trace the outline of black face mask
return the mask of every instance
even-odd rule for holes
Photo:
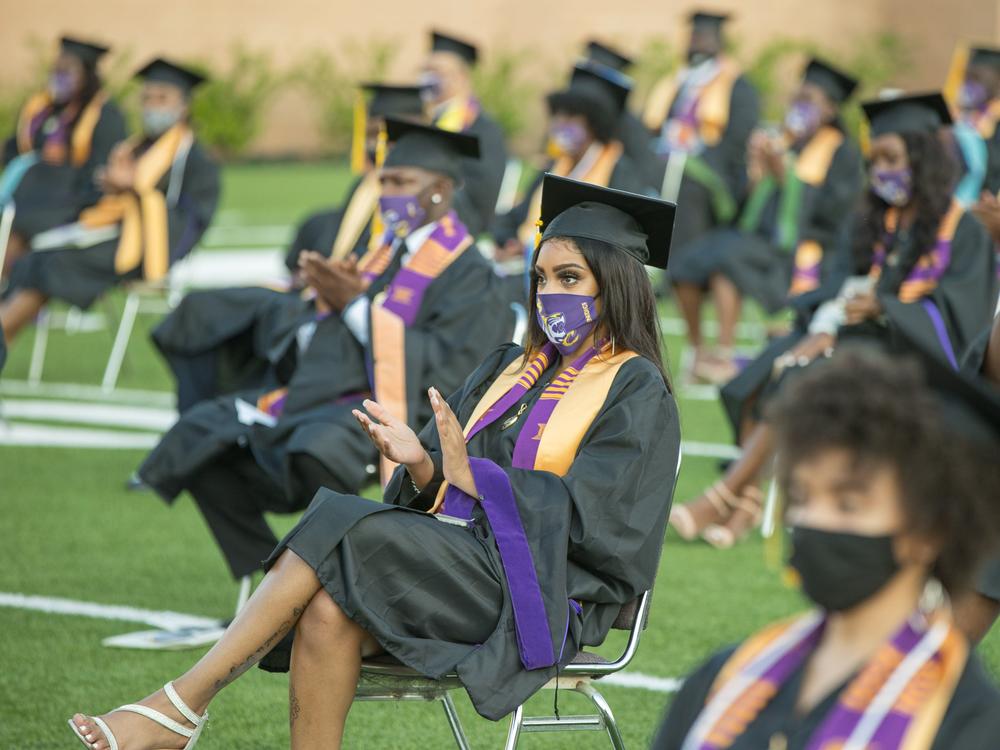
[[[795,526],[791,530],[791,551],[789,563],[799,574],[803,591],[815,604],[827,611],[836,612],[847,610],[864,601],[884,587],[900,568],[894,556],[892,536],[869,536],[825,531],[809,527]]]

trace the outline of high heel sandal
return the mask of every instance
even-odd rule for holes
[[[671,511],[669,522],[681,538],[687,541],[693,541],[708,525],[725,523],[741,500],[720,480],[704,490],[700,498],[688,503],[674,506]]]
[[[763,510],[763,495],[757,487],[752,485],[743,489],[736,506],[727,521],[723,524],[713,524],[706,527],[701,535],[706,542],[718,549],[729,549],[744,538],[748,533],[761,522]]]
[[[693,370],[693,375],[699,382],[718,386],[722,386],[733,378],[739,373],[739,369],[734,359],[733,349],[726,349],[718,349],[710,354],[697,366]]]
[[[123,705],[111,712],[120,711],[136,713],[183,737],[189,739],[182,750],[193,750],[201,734],[208,717],[208,712],[200,717],[181,699],[174,688],[173,683],[169,681],[163,689],[168,699],[182,716],[192,723],[193,728],[188,728],[160,712],[147,706],[132,704]],[[120,750],[118,742],[108,725],[100,717],[88,717],[102,732],[111,750]],[[88,748],[93,747],[71,718],[68,724],[78,739]]]

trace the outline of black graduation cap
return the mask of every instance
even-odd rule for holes
[[[860,104],[870,124],[871,137],[875,137],[888,133],[933,133],[941,128],[952,124],[952,118],[947,104],[940,92],[935,92],[885,99],[871,100]]]
[[[478,51],[476,46],[468,42],[446,34],[436,31],[432,31],[432,51],[439,52],[447,52],[455,54],[462,58],[468,65],[473,66],[478,62]]]
[[[587,43],[586,52],[588,59],[606,66],[621,72],[623,72],[634,64],[634,60],[613,48],[606,45],[596,40],[591,40]]]
[[[807,65],[804,72],[804,80],[819,87],[836,103],[840,104],[848,100],[858,86],[858,79],[814,56]]]
[[[927,382],[934,394],[941,410],[942,417],[947,427],[956,434],[975,442],[990,443],[1000,443],[1000,390],[978,377],[956,370],[940,357],[930,352],[926,347],[902,329],[897,332],[909,353],[915,356],[924,371]]]
[[[462,180],[462,158],[479,159],[480,153],[478,137],[465,133],[457,133],[426,125],[410,120],[386,117],[387,139],[392,145],[384,163],[385,167],[412,166],[443,174],[458,182]]]
[[[400,116],[421,116],[424,112],[424,106],[421,96],[422,87],[414,85],[393,85],[369,82],[360,85],[370,97],[367,109],[369,115],[373,117]]]
[[[699,31],[712,32],[721,35],[722,31],[722,27],[730,18],[730,14],[722,14],[701,10],[697,10],[690,13],[689,20],[694,30]]]
[[[982,65],[1000,69],[1000,49],[991,47],[978,46],[970,48],[968,65]]]
[[[60,40],[60,46],[61,50],[76,57],[86,64],[95,65],[101,57],[109,51],[109,47],[92,42],[90,42],[67,36],[63,36]]]
[[[666,269],[676,208],[674,204],[663,200],[594,185],[546,173],[543,179],[541,204],[542,240],[554,237],[575,237],[599,240],[622,250],[644,264]]]
[[[178,87],[188,94],[201,84],[207,80],[205,76],[191,69],[162,58],[156,58],[134,74],[147,81],[167,83]]]
[[[625,109],[627,100],[632,88],[632,80],[627,76],[611,68],[592,61],[585,61],[574,66],[568,87],[548,95],[547,100],[551,112],[565,111],[582,113],[593,122],[608,120],[610,128],[615,126]]]

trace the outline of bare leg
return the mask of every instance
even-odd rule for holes
[[[12,343],[23,326],[35,319],[38,314],[47,301],[47,297],[37,290],[25,289],[16,292],[4,303],[0,307],[0,322],[2,322],[5,337],[8,344]]]
[[[196,713],[202,714],[217,693],[256,664],[293,628],[321,586],[313,570],[291,551],[286,551],[280,557],[220,640],[186,673],[173,682],[178,694]],[[184,738],[160,727],[144,717],[127,712],[113,713],[103,716],[124,750],[150,750],[154,748],[181,748],[185,742]],[[168,701],[161,689],[141,702],[189,726]],[[106,750],[109,746],[98,729],[85,715],[76,714],[73,721],[82,731],[94,737],[94,750]]]
[[[340,748],[347,714],[352,704],[360,672],[361,658],[380,652],[380,646],[370,635],[348,618],[323,589],[315,595],[298,621],[292,653],[289,693],[289,715],[292,749],[297,750]]]
[[[710,279],[709,286],[712,293],[718,315],[719,329],[718,345],[722,348],[731,350],[735,345],[735,330],[740,317],[742,300],[740,292],[730,279],[720,274],[715,274]]]
[[[984,638],[1000,615],[1000,602],[976,592],[970,592],[957,599],[954,604],[954,613],[956,624],[966,635],[974,646]]]
[[[0,271],[0,278],[7,278],[15,262],[29,252],[29,248],[23,237],[16,232],[12,232],[9,237],[3,267]]]
[[[702,338],[700,320],[700,314],[704,293],[702,289],[695,285],[684,283],[675,284],[676,297],[682,315],[685,321],[688,333],[688,340],[690,344],[697,351],[702,348]]]
[[[772,456],[774,439],[773,431],[769,424],[763,422],[755,425],[743,444],[743,452],[739,459],[731,463],[722,480],[735,493],[739,494],[745,486],[756,481],[768,460]]]

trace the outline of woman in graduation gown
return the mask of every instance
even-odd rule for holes
[[[170,684],[198,720],[215,694],[271,650],[294,627],[294,649],[268,655],[270,668],[291,668],[292,745],[339,748],[344,721],[354,695],[361,656],[384,651],[431,678],[456,671],[480,714],[495,720],[510,712],[541,686],[584,645],[600,643],[621,607],[653,584],[679,452],[678,413],[663,370],[654,299],[643,262],[666,265],[673,205],[549,176],[542,211],[546,229],[536,254],[532,298],[539,306],[524,349],[510,345],[494,352],[448,401],[431,389],[434,419],[418,437],[372,401],[357,416],[385,456],[400,462],[382,504],[325,490],[318,493],[306,515],[271,555],[268,575],[222,639],[190,672]],[[145,719],[120,710],[96,719],[77,714],[71,721],[75,731],[106,749],[109,726],[122,747],[179,747],[183,741]],[[176,719],[180,715],[162,691],[142,702]],[[419,510],[442,510],[451,524]]]
[[[189,293],[151,333],[153,342],[167,361],[177,381],[178,410],[182,413],[198,403],[227,393],[272,385],[274,378],[272,356],[276,345],[317,313],[315,290],[306,290],[299,261],[304,252],[317,252],[337,263],[352,255],[361,257],[382,234],[372,225],[378,222],[379,185],[376,165],[379,140],[387,116],[422,118],[423,106],[420,87],[367,83],[360,88],[369,97],[352,148],[352,158],[356,153],[362,175],[353,183],[341,207],[309,216],[300,226],[285,258],[293,280],[288,291],[267,287],[246,287],[200,290]]]
[[[674,700],[653,746],[657,750],[820,750],[824,748],[878,748],[882,750],[981,750],[995,745],[1000,733],[1000,695],[953,617],[949,601],[968,590],[981,563],[1000,538],[1000,512],[994,500],[1000,487],[996,450],[1000,447],[1000,403],[995,395],[959,375],[934,355],[923,356],[923,373],[913,360],[857,345],[845,347],[798,380],[772,406],[780,458],[779,477],[787,503],[785,522],[790,528],[790,563],[815,610],[765,628],[736,647],[720,651],[692,673]]]
[[[89,307],[103,292],[122,281],[142,278],[153,283],[164,279],[171,265],[192,250],[209,224],[217,206],[220,190],[219,169],[197,141],[189,121],[191,91],[205,80],[200,74],[158,57],[135,74],[142,79],[143,135],[117,145],[99,176],[104,194],[100,201],[80,214],[76,223],[57,227],[35,236],[32,252],[15,264],[0,313],[9,341],[36,315],[48,299],[55,298],[82,308]]]
[[[20,111],[15,132],[4,144],[2,158],[3,176],[0,180],[0,205],[12,199],[16,206],[13,237],[19,251],[39,232],[73,221],[81,210],[97,202],[101,196],[95,182],[95,174],[107,161],[113,147],[127,136],[124,115],[104,90],[97,68],[100,60],[109,50],[105,46],[70,37],[60,39],[60,53],[52,68],[47,89],[32,96]],[[18,251],[7,256],[12,261]]]
[[[857,80],[815,57],[805,68],[803,80],[785,116],[781,136],[773,137],[760,130],[750,139],[748,167],[752,188],[735,228],[714,230],[693,241],[687,252],[673,260],[670,270],[679,306],[687,324],[689,344],[694,348],[693,377],[716,384],[730,380],[737,372],[733,357],[736,329],[744,298],[753,299],[772,315],[786,306],[791,298],[817,289],[826,253],[831,253],[838,234],[855,207],[863,186],[860,151],[845,131],[838,113],[857,86]],[[720,327],[717,350],[709,350],[703,345],[700,316],[705,293],[710,291]]]
[[[523,304],[528,286],[528,261],[533,250],[540,207],[543,177],[545,172],[615,189],[639,193],[655,193],[651,185],[646,185],[640,170],[628,155],[619,135],[620,123],[631,88],[631,80],[622,75],[608,77],[609,68],[593,62],[575,64],[568,87],[547,96],[550,119],[547,150],[552,158],[545,171],[539,174],[526,191],[525,198],[506,214],[497,218],[493,227],[493,236],[497,246],[496,259],[511,277],[509,288],[512,300]]]
[[[846,279],[840,292],[820,306],[806,324],[772,344],[720,392],[736,438],[744,447],[743,455],[727,469],[726,475],[695,501],[675,507],[671,523],[685,539],[702,535],[718,546],[729,546],[746,533],[759,513],[761,495],[756,484],[773,451],[771,430],[760,418],[762,404],[783,385],[785,379],[833,349],[839,342],[860,334],[873,335],[894,343],[904,334],[936,352],[942,360],[956,364],[958,356],[989,321],[996,302],[996,264],[992,240],[977,219],[951,200],[956,167],[938,137],[938,131],[951,121],[947,106],[939,93],[863,103],[871,129],[870,182],[861,211],[855,218],[851,245],[853,278]]]

